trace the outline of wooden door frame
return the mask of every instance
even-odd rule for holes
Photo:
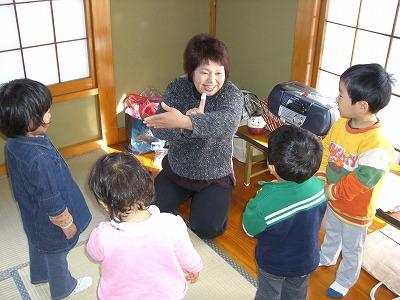
[[[116,103],[115,81],[114,72],[112,48],[111,17],[111,13],[110,0],[91,0],[91,6],[95,62],[96,83],[98,90],[98,96],[102,138],[106,145],[111,145],[119,142],[118,137]]]
[[[324,34],[324,22],[327,14],[328,0],[297,0],[297,9],[295,33],[294,44],[292,56],[291,79],[315,87],[317,78],[316,75],[320,63],[321,49],[321,45]]]
[[[217,0],[209,0],[209,34],[215,37],[216,37],[216,23],[217,5]]]

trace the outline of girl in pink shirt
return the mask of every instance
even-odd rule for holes
[[[201,258],[194,248],[188,234],[186,225],[180,216],[160,212],[156,206],[150,205],[154,198],[154,189],[153,182],[148,172],[133,155],[122,153],[112,153],[104,156],[97,161],[89,176],[89,186],[100,205],[109,213],[111,221],[100,223],[98,227],[93,230],[87,244],[87,252],[95,260],[101,262],[101,275],[98,290],[98,299],[181,299],[185,296],[187,289],[187,281],[193,283],[197,281],[202,265]]]

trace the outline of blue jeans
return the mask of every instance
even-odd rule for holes
[[[255,300],[263,300],[261,299],[270,300],[297,300],[306,299],[308,286],[308,282],[311,274],[295,277],[284,277],[278,276],[271,274],[265,272],[259,268],[258,271],[258,288],[256,293]]]
[[[40,252],[29,242],[30,271],[31,284],[47,283],[48,281],[50,288],[51,298],[55,300],[62,299],[68,296],[75,288],[77,284],[77,280],[72,277],[68,269],[67,255],[69,251],[57,253],[44,253]]]

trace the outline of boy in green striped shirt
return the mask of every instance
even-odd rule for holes
[[[278,179],[272,182],[262,182],[262,187],[248,203],[243,216],[243,228],[248,235],[257,238],[255,256],[258,267],[258,287],[255,299],[306,299],[310,273],[318,267],[319,261],[319,249],[318,236],[322,219],[326,210],[326,198],[323,181],[314,176],[320,165],[322,157],[322,146],[319,138],[310,132],[301,128],[289,125],[285,125],[273,131],[268,142],[268,170]]]

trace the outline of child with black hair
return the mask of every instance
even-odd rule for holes
[[[98,291],[98,299],[181,299],[185,296],[187,288],[186,280],[192,283],[197,281],[202,265],[201,258],[194,248],[189,237],[186,225],[181,217],[166,213],[160,213],[159,208],[151,204],[154,200],[154,185],[149,173],[132,154],[124,153],[111,153],[100,158],[96,163],[89,176],[89,186],[98,202],[110,215],[110,221],[101,223],[91,234],[87,246],[87,252],[94,259],[101,262],[101,276]]]
[[[393,156],[393,147],[383,134],[380,122],[375,114],[388,105],[391,95],[393,79],[380,64],[361,64],[350,67],[340,77],[337,101],[341,118],[336,121],[323,141],[324,153],[320,169],[317,175],[326,180],[329,197],[328,207],[326,215],[326,233],[321,249],[320,265],[325,266],[335,265],[341,251],[342,260],[336,273],[336,279],[327,290],[327,294],[334,298],[340,298],[346,295],[349,289],[357,282],[361,269],[363,249],[367,233],[367,229],[375,215],[377,195],[384,175],[388,169]]]
[[[30,268],[30,279],[32,284],[49,283],[51,299],[61,299],[87,289],[92,284],[92,280],[89,276],[77,279],[73,278],[68,270],[67,255],[77,242],[80,234],[88,225],[91,219],[91,215],[81,192],[71,175],[67,165],[45,133],[50,125],[50,108],[52,101],[51,93],[47,87],[39,82],[28,79],[16,79],[0,86],[0,131],[8,137],[6,147],[6,158],[9,176],[14,196],[18,204],[24,229],[28,239]]]
[[[255,256],[258,267],[258,287],[255,299],[284,300],[297,299],[306,299],[309,278],[311,273],[318,267],[319,259],[319,249],[318,236],[321,224],[326,208],[326,198],[323,181],[313,175],[318,170],[322,156],[322,146],[319,138],[307,130],[289,125],[285,125],[273,131],[268,140],[268,168],[271,174],[275,176],[277,180],[262,183],[262,188],[257,192],[256,197],[250,200],[246,207],[243,217],[243,228],[248,235],[257,238]]]

